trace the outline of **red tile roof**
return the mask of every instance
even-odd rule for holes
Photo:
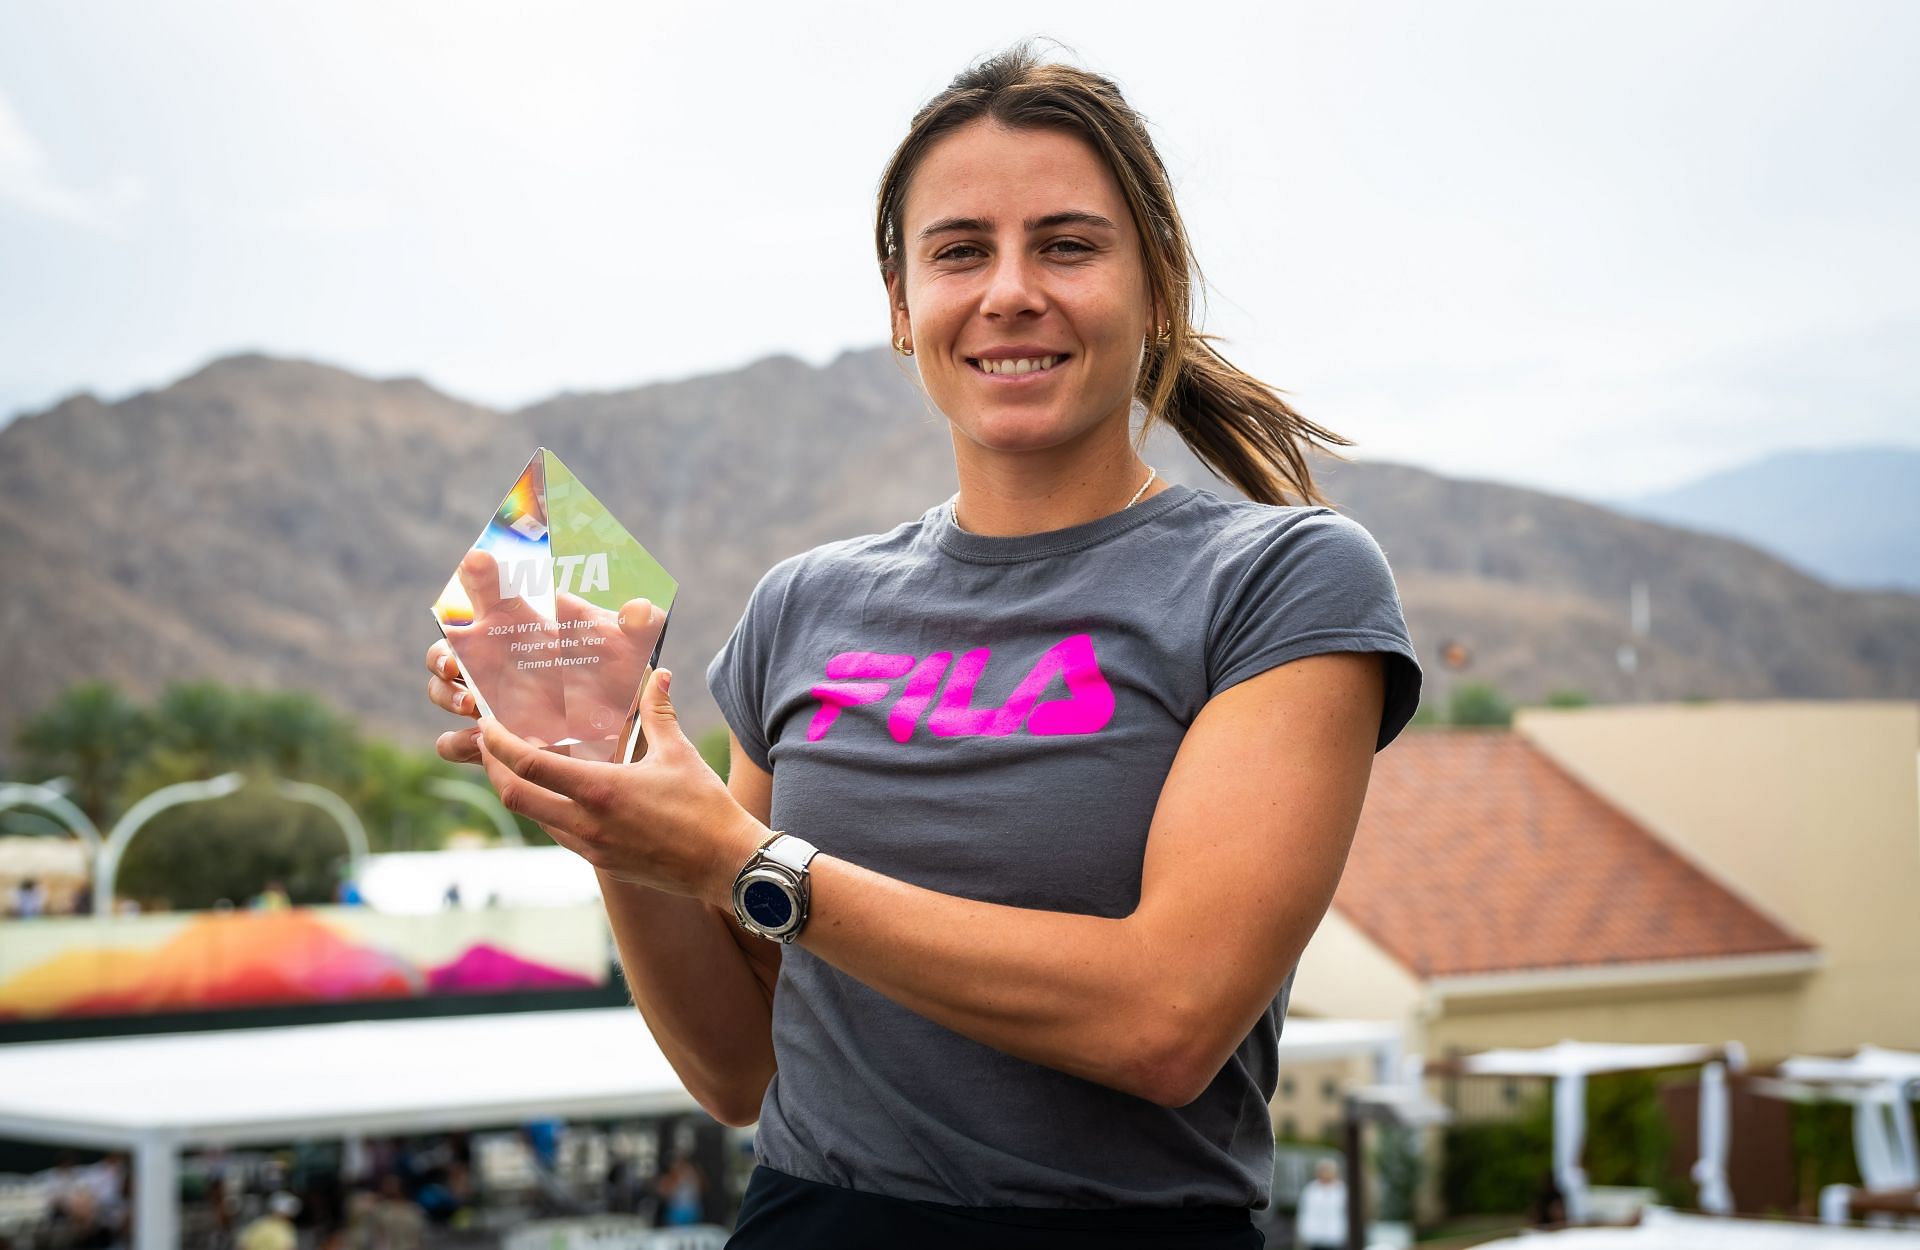
[[[1410,731],[1375,759],[1368,795],[1334,907],[1408,970],[1422,977],[1689,959],[1810,950],[1811,946],[1698,869],[1519,735],[1506,730],[1428,729]]]

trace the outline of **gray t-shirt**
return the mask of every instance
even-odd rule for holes
[[[851,863],[940,892],[1008,905],[1121,918],[1137,907],[1150,818],[1185,731],[1211,696],[1275,665],[1318,652],[1388,652],[1389,678],[1377,746],[1385,747],[1414,714],[1422,679],[1387,560],[1365,528],[1331,509],[1224,501],[1210,492],[1177,485],[1130,508],[1070,529],[1000,539],[957,530],[944,503],[885,533],[832,542],[779,562],[757,585],[737,629],[707,669],[709,688],[746,752],[773,776],[772,823]],[[759,1163],[810,1180],[908,1199],[974,1206],[1092,1207],[1267,1204],[1274,1149],[1267,1104],[1276,1086],[1277,1043],[1294,975],[1200,1098],[1175,1110],[997,1050],[929,1021],[795,945],[786,948],[772,1011],[777,1072],[764,1097],[755,1146]]]

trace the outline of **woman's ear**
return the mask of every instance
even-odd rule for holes
[[[889,306],[891,333],[891,338],[896,344],[904,335],[911,341],[910,317],[897,271],[887,274],[885,278]]]

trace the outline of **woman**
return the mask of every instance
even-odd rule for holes
[[[1167,177],[1142,125],[1110,81],[1017,49],[972,68],[918,114],[881,182],[876,236],[895,342],[950,425],[959,492],[913,522],[790,557],[764,576],[707,678],[732,730],[732,773],[724,788],[677,727],[663,671],[641,698],[647,757],[626,769],[541,752],[490,721],[440,742],[447,759],[481,759],[504,802],[595,863],[635,1001],[688,1089],[722,1122],[757,1125],[757,1159],[732,1246],[1258,1246],[1248,1215],[1270,1192],[1276,1047],[1297,958],[1330,902],[1357,821],[1372,758],[1412,716],[1421,679],[1387,563],[1364,529],[1318,503],[1302,452],[1309,441],[1340,442],[1215,354],[1189,323],[1191,261]],[[1128,438],[1135,399],[1256,502],[1232,502],[1160,479]],[[436,643],[432,697],[453,711],[458,691]]]

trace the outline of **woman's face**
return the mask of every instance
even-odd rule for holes
[[[902,214],[902,274],[889,280],[895,338],[906,334],[930,397],[961,436],[984,448],[1018,452],[1060,446],[1116,419],[1123,430],[1142,360],[1143,342],[1156,318],[1137,232],[1114,174],[1086,140],[1060,129],[1010,129],[982,119],[942,137],[929,148],[911,179]]]

